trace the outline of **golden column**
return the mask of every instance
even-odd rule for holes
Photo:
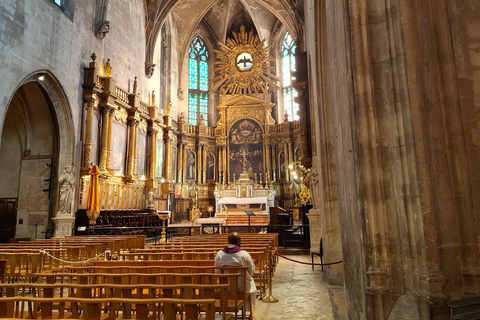
[[[101,110],[102,112],[102,137],[100,155],[100,161],[99,165],[101,172],[105,172],[107,168],[107,150],[109,129],[109,124],[110,108],[108,105],[104,105]]]
[[[149,179],[155,179],[156,177],[155,175],[156,171],[157,155],[156,151],[157,147],[157,138],[158,130],[156,127],[152,126],[149,129],[151,142],[150,145],[150,158],[149,175]]]
[[[184,144],[183,151],[182,165],[184,169],[182,173],[182,181],[184,184],[187,180],[187,169],[188,171],[187,164],[187,154],[188,150],[186,146]]]
[[[202,155],[203,145],[201,144],[199,144],[197,150],[197,184],[201,184],[203,182],[201,181],[202,175],[202,169],[201,171],[202,165]]]
[[[222,147],[218,147],[217,154],[218,169],[217,172],[218,173],[217,182],[221,183],[223,178],[222,175],[223,168],[222,163],[222,158],[223,154]]]
[[[129,131],[129,143],[127,160],[127,176],[131,178],[133,177],[134,173],[135,162],[136,140],[135,142],[138,122],[135,118],[130,118],[128,119]]]
[[[276,146],[274,143],[272,146],[272,167],[273,181],[276,182],[276,165],[277,157]]]
[[[227,147],[225,146],[223,146],[223,160],[222,158],[223,164],[223,170],[224,168],[223,175],[223,184],[226,184],[227,182],[228,171],[227,162]]]
[[[270,144],[266,144],[266,175],[265,182],[270,182],[271,180],[271,159]]]
[[[284,169],[285,167],[285,177],[286,181],[290,181],[290,177],[289,170],[290,172],[289,167],[288,169],[290,163],[289,150],[288,142],[285,142],[284,146],[285,160]]]
[[[207,163],[206,159],[207,153],[206,149],[205,151],[205,146],[203,146],[203,153],[202,164],[203,162],[202,171],[202,179],[203,183],[206,183],[206,179]]]
[[[85,126],[84,149],[83,167],[87,168],[90,167],[91,160],[92,134],[93,126],[92,128],[93,122],[92,124],[93,118],[93,111],[98,103],[98,97],[94,94],[86,99],[87,100],[86,121]]]
[[[164,133],[165,147],[165,176],[167,181],[171,182],[174,178],[172,175],[172,166],[171,168],[172,161],[171,156],[172,158],[172,151],[171,140],[169,136],[168,131]]]
[[[184,164],[183,161],[184,143],[180,143],[179,146],[178,158],[178,162],[177,177],[178,177],[177,182],[179,183],[183,183],[184,181],[183,177],[183,173],[185,169],[183,165]]]
[[[106,160],[107,164],[106,166],[108,171],[110,171],[111,159],[111,148],[112,136],[112,132],[113,120],[115,112],[115,108],[111,107],[109,111],[108,124],[108,129],[107,148],[107,158]]]

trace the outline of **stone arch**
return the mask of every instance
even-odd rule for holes
[[[53,74],[46,70],[38,70],[30,74],[20,81],[13,91],[2,116],[2,133],[0,145],[4,138],[3,131],[10,124],[8,118],[15,117],[15,129],[19,136],[18,142],[21,153],[19,160],[22,164],[18,176],[19,189],[17,195],[19,206],[15,237],[22,237],[43,236],[41,227],[36,235],[31,235],[29,230],[31,225],[42,217],[48,217],[48,223],[45,232],[47,237],[53,235],[53,218],[57,210],[58,194],[58,177],[67,165],[75,165],[75,135],[74,124],[71,109],[65,93],[59,82]],[[26,194],[28,194],[28,204],[36,202],[31,195],[32,190],[22,191],[21,186],[31,186],[25,179],[34,180],[38,197],[44,200],[42,208],[28,208]],[[44,110],[43,114],[38,115],[33,111]],[[39,141],[45,141],[44,145],[38,146]],[[41,196],[42,191],[46,194],[47,198]],[[46,136],[42,136],[42,132],[46,132]],[[37,120],[40,115],[43,119]],[[50,167],[50,170],[44,169]]]

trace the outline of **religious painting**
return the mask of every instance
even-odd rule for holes
[[[91,142],[91,146],[90,163],[93,163],[98,164],[98,159],[97,161],[98,153],[98,141],[99,121],[97,115],[93,115],[92,120],[92,129]]]
[[[139,133],[138,132],[137,141],[137,154],[136,173],[144,176],[145,172],[146,152],[146,148],[147,138],[145,134]]]
[[[118,170],[122,174],[124,174],[125,167],[125,163],[127,144],[127,127],[117,123],[113,121],[112,128],[112,140],[111,153],[110,168],[113,170]]]
[[[285,152],[281,151],[279,155],[279,161],[280,175],[280,179],[285,179],[286,177],[285,159]]]
[[[186,170],[187,168],[186,179],[189,180],[195,180],[195,168],[196,170],[195,161],[195,153],[192,151],[188,151],[186,157]]]
[[[177,154],[177,148],[173,146],[172,145],[171,158],[171,176],[170,178],[172,182],[175,182],[176,180],[176,172]]]
[[[263,153],[263,144],[262,129],[258,123],[249,119],[243,119],[234,123],[230,129],[229,140],[229,166],[230,180],[235,181],[243,171],[247,172],[250,179],[255,180],[257,177],[259,181],[264,174]]]
[[[156,178],[159,178],[163,176],[164,153],[164,144],[163,140],[157,140],[156,151],[156,172],[155,174]]]
[[[207,166],[206,175],[206,179],[209,181],[214,180],[215,164],[214,156],[211,154],[207,154],[206,161]]]

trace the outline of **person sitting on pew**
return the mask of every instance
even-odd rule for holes
[[[256,291],[257,291],[253,277],[255,272],[255,264],[250,254],[240,248],[241,242],[240,234],[236,232],[233,232],[228,235],[228,246],[218,252],[215,257],[215,266],[229,266],[233,267],[244,266],[249,266],[248,270],[246,274],[246,287],[244,292],[249,293],[249,297],[250,303],[247,309],[250,313],[250,319],[253,319],[253,311],[255,307]],[[243,293],[243,278],[242,277],[239,288]]]

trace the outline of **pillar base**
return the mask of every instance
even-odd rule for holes
[[[75,219],[73,215],[65,214],[57,214],[57,216],[51,219],[54,221],[55,227],[54,237],[60,237],[71,236],[72,232],[73,226]]]
[[[321,230],[321,210],[319,209],[310,209],[308,213],[306,214],[309,220],[310,236],[310,245],[311,251],[313,251],[318,252],[320,248]]]

